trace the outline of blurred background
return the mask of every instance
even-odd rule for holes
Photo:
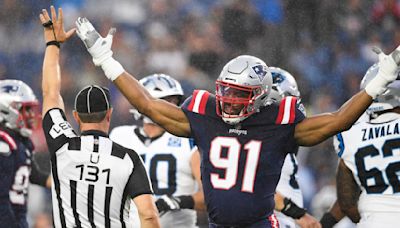
[[[186,95],[190,95],[194,88],[207,89],[212,93],[215,89],[214,82],[223,66],[230,59],[241,54],[254,55],[262,59],[270,66],[278,66],[292,73],[297,80],[308,115],[336,110],[342,103],[359,90],[359,83],[369,66],[378,59],[371,50],[371,46],[379,46],[385,51],[394,49],[400,42],[400,2],[396,0],[223,0],[120,0],[116,1],[102,0],[0,0],[0,79],[21,79],[32,87],[40,100],[41,69],[45,45],[38,16],[41,9],[53,5],[63,8],[66,29],[72,28],[77,17],[83,16],[92,21],[101,33],[105,36],[111,26],[118,28],[113,45],[114,56],[127,70],[138,78],[161,72],[169,74],[177,79],[183,84]],[[114,109],[113,127],[135,122],[128,110],[130,105],[103,75],[102,71],[95,68],[88,53],[79,39],[75,37],[62,46],[62,61],[63,95],[70,121],[75,94],[85,85],[96,84],[111,87]],[[299,173],[306,206],[312,214],[319,218],[335,198],[334,181],[337,158],[330,139],[320,145],[310,148],[301,148],[299,155],[300,166]],[[30,225],[37,227],[49,227],[49,217],[51,210],[50,193],[38,187],[32,186],[30,196]],[[44,170],[50,170],[44,139],[39,131],[34,137],[37,150],[36,159],[40,161]]]

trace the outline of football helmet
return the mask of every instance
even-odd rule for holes
[[[293,96],[298,98],[299,101],[300,97],[300,93],[295,78],[288,72],[280,68],[276,67],[269,67],[270,70],[272,75],[272,82],[273,80],[271,91],[269,95],[269,99],[273,102],[279,102],[281,101],[283,97],[289,96]]]
[[[247,55],[242,55],[233,59],[226,64],[222,70],[216,82],[216,111],[218,116],[222,117],[223,121],[229,124],[234,125],[242,121],[254,113],[258,111],[260,106],[264,104],[270,92],[272,84],[272,77],[269,69],[265,62],[256,57]]]
[[[39,103],[31,88],[23,82],[18,80],[0,80],[0,123],[4,124],[6,127],[18,132],[23,136],[28,137],[31,135],[32,131],[39,127],[40,123],[40,118]]]
[[[152,96],[156,98],[168,100],[168,97],[176,96],[178,98],[177,105],[179,105],[182,101],[184,93],[180,83],[176,80],[170,76],[165,74],[153,74],[143,78],[139,81],[141,85],[143,85],[150,94]],[[150,119],[146,117],[141,115],[136,109],[131,109],[130,112],[134,114],[135,119],[143,118],[143,123],[154,123]]]
[[[387,86],[387,90],[382,94],[378,96],[368,108],[365,112],[371,116],[369,117],[375,118],[379,115],[377,113],[385,110],[389,110],[394,108],[400,106],[400,83],[399,79],[394,81]],[[364,76],[361,82],[360,87],[361,89],[365,89],[366,85],[377,75],[379,68],[378,64],[373,64],[368,70]]]

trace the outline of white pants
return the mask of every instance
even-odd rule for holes
[[[376,228],[380,227],[385,228],[399,228],[400,226],[400,213],[392,212],[364,212],[362,213],[361,214],[361,219],[360,221],[357,225],[358,228]]]

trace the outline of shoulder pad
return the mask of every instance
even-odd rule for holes
[[[185,102],[187,104],[183,107],[185,108],[189,111],[200,114],[204,115],[206,112],[206,107],[208,99],[210,95],[210,94],[208,91],[204,90],[195,90],[190,98]]]
[[[17,149],[17,145],[13,138],[7,133],[3,131],[0,131],[0,154],[8,154],[12,151]]]

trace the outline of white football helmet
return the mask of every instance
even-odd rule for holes
[[[34,129],[40,126],[40,118],[39,103],[31,88],[23,82],[18,80],[0,80],[0,123],[4,124],[4,126],[18,132],[25,137],[29,137]]]
[[[276,67],[269,67],[270,71],[271,71],[272,77],[273,82],[271,91],[269,95],[269,99],[270,99],[274,102],[279,102],[281,101],[283,97],[290,96],[298,97],[300,100],[300,93],[295,78],[288,72],[280,68]]]
[[[269,69],[265,62],[256,57],[247,55],[242,55],[233,59],[226,64],[220,74],[216,82],[216,111],[219,116],[221,116],[224,122],[234,125],[242,121],[254,113],[258,111],[260,106],[264,104],[270,92],[272,84],[272,77]]]
[[[153,74],[143,78],[139,81],[146,89],[150,94],[152,96],[156,98],[163,99],[172,96],[178,96],[178,105],[180,104],[183,98],[184,93],[180,83],[176,80],[170,76],[165,74]],[[133,113],[135,118],[138,119],[143,118],[143,123],[154,123],[150,119],[146,117],[141,115],[136,109],[131,109],[130,112]]]
[[[389,110],[400,106],[400,80],[396,80],[387,86],[387,90],[376,98],[366,111],[367,114],[374,118],[378,117],[378,113],[385,110]],[[361,89],[365,89],[366,85],[377,75],[379,67],[378,64],[373,64],[368,70],[364,76],[361,82],[360,87]]]

